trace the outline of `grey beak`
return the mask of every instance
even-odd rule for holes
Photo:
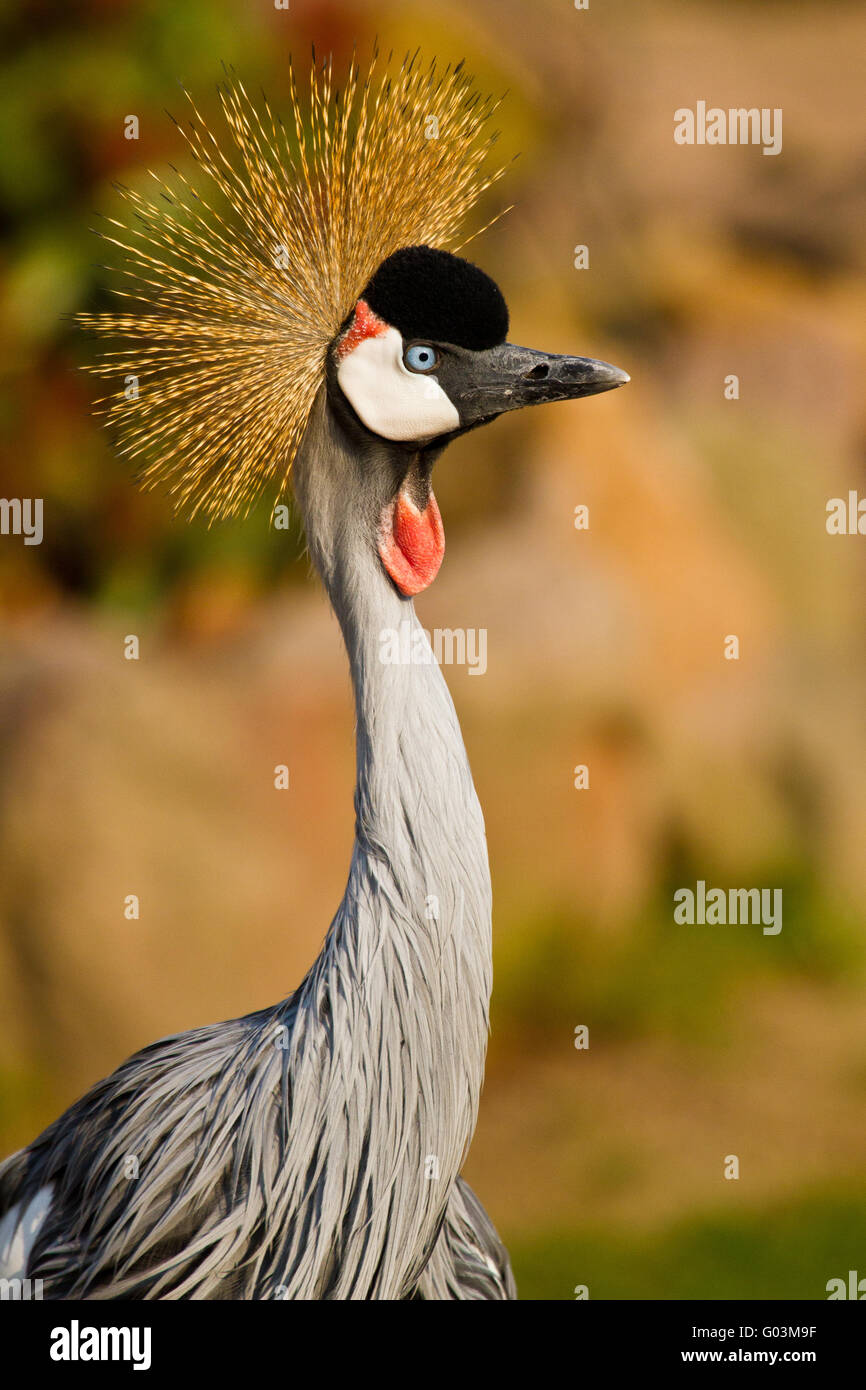
[[[610,390],[629,382],[629,375],[615,366],[595,359],[549,354],[508,343],[490,349],[465,354],[462,359],[460,377],[452,383],[439,378],[458,410],[463,428],[483,422],[501,413],[526,406],[593,395]]]

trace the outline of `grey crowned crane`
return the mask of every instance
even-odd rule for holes
[[[452,251],[455,229],[492,177],[483,173],[493,101],[480,99],[463,68],[421,68],[411,59],[379,78],[352,65],[342,94],[332,88],[330,64],[312,70],[309,120],[303,118],[293,79],[291,133],[232,76],[220,89],[231,157],[194,108],[181,133],[209,191],[194,188],[181,170],[154,202],[125,188],[134,218],[108,221],[102,234],[121,254],[121,311],[80,316],[83,326],[123,342],[92,368],[113,382],[101,405],[124,453],[143,459],[144,485],[166,483],[179,506],[221,517],[245,511],[274,475],[291,473],[312,559],[339,621],[349,658],[357,715],[356,833],[346,889],[313,967],[292,995],[258,1013],[169,1037],[133,1055],[0,1168],[0,1271],[36,1280],[51,1299],[508,1299],[517,1297],[507,1253],[460,1171],[474,1130],[485,1063],[491,983],[491,893],[484,825],[452,700],[436,662],[382,663],[380,633],[416,622],[412,598],[434,579],[444,555],[442,522],[430,482],[434,465],[450,440],[512,409],[607,391],[629,378],[604,362],[535,351],[509,343],[507,305],[491,278]]]

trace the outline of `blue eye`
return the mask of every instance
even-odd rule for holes
[[[416,343],[406,348],[403,359],[404,363],[410,370],[418,372],[429,372],[437,366],[439,361],[439,356],[435,348],[428,344]]]

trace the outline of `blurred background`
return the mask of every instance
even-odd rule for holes
[[[866,13],[855,3],[593,2],[585,12],[564,1],[294,0],[286,13],[267,0],[3,0],[0,75],[0,349],[3,375],[1,496],[45,498],[44,544],[0,537],[0,1154],[27,1142],[82,1090],[155,1037],[262,1007],[292,990],[313,958],[343,889],[352,833],[353,740],[350,689],[337,627],[303,557],[300,532],[269,532],[267,505],[245,522],[212,527],[174,520],[164,497],[140,494],[90,415],[92,384],[75,370],[92,352],[63,316],[107,305],[93,213],[118,213],[113,179],[143,187],[147,169],[185,158],[165,109],[182,112],[181,78],[208,111],[223,59],[280,106],[291,51],[304,69],[311,44],[345,62],[355,43],[466,60],[484,89],[510,91],[499,121],[505,155],[521,155],[481,213],[516,204],[470,251],[506,292],[514,341],[616,361],[634,378],[626,391],[505,419],[454,444],[436,472],[449,549],[440,579],[416,604],[426,626],[488,629],[488,673],[447,670],[488,823],[494,884],[495,986],[489,1072],[467,1171],[510,1247],[523,1298],[569,1299],[585,1283],[592,1298],[824,1297],[827,1280],[866,1268],[866,739],[863,538],[827,536],[825,502],[866,485],[864,237],[866,132],[861,112]],[[702,877],[710,886],[783,888],[784,930],[675,926],[671,894]],[[696,104],[784,108],[784,151],[674,144],[673,111]],[[274,764],[291,767],[291,791],[273,790]],[[123,660],[123,638],[140,636],[141,660]],[[727,634],[740,637],[740,661],[723,659]],[[741,1179],[724,1181],[727,1154],[739,1156]],[[140,920],[123,918],[128,893],[140,896]],[[125,115],[139,116],[140,140],[124,139]],[[725,400],[724,378],[739,375],[740,400]],[[575,765],[589,766],[590,788],[574,790]],[[578,1024],[589,1026],[590,1050],[573,1047]],[[589,269],[574,269],[575,246],[589,247]],[[589,531],[573,528],[578,505],[589,507]]]

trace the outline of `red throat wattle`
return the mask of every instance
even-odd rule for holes
[[[395,501],[386,507],[382,517],[379,544],[379,554],[385,569],[396,586],[406,596],[413,596],[430,585],[438,573],[444,554],[444,531],[438,506],[431,489],[426,507],[420,512],[402,488]]]

